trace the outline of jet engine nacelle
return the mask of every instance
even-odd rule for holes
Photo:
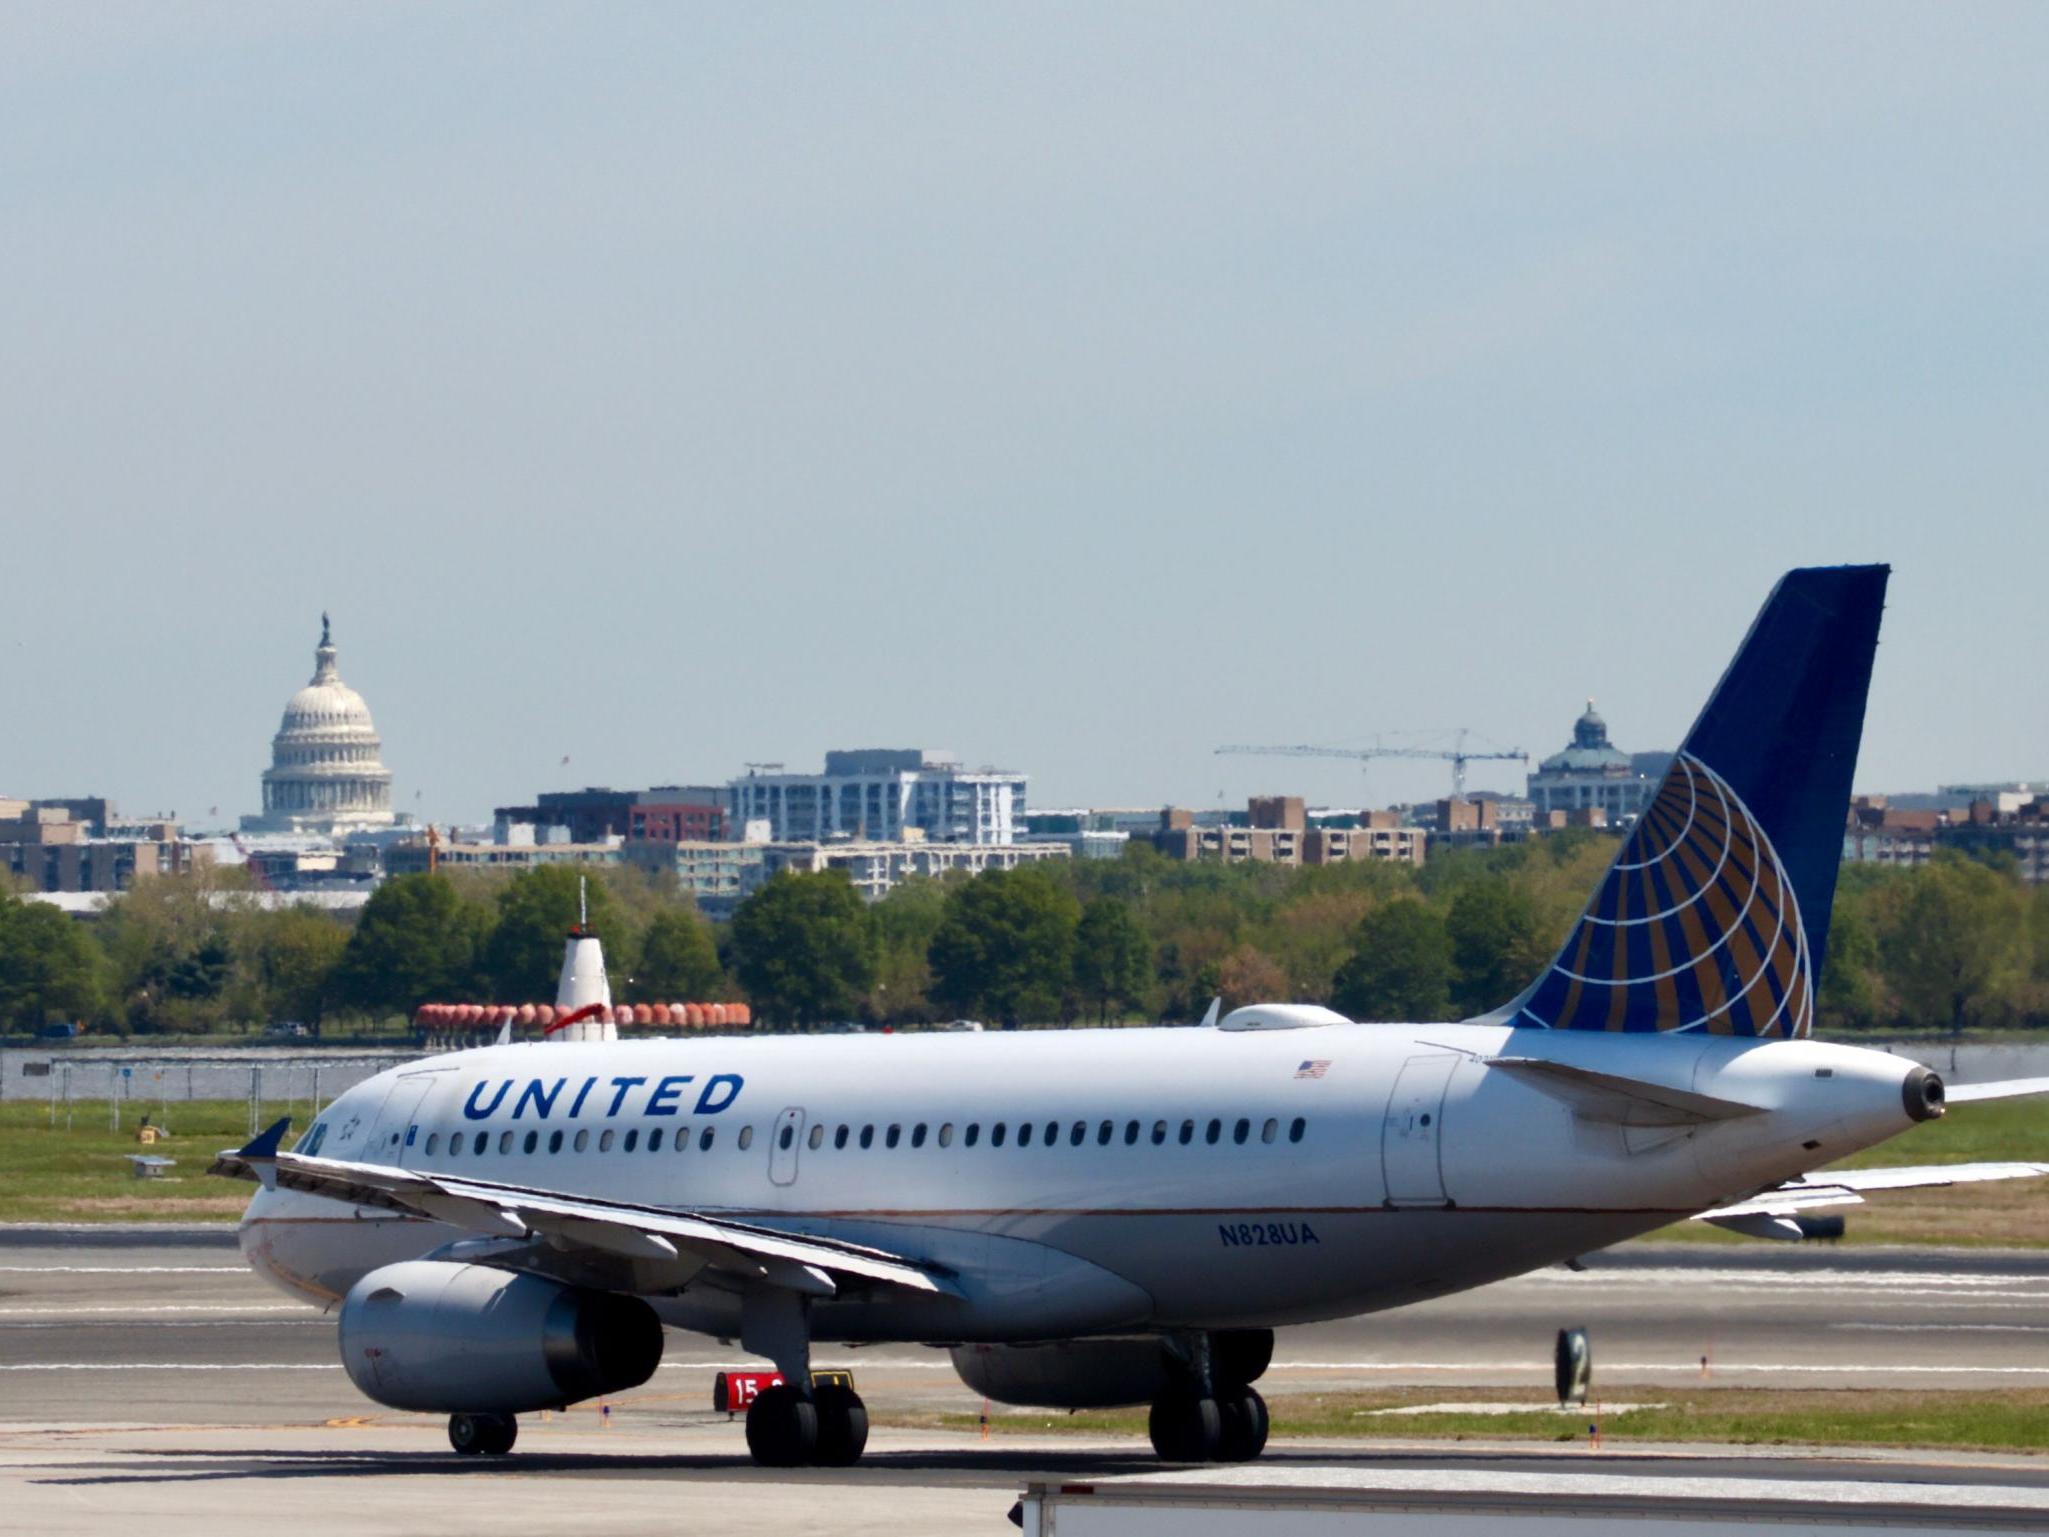
[[[1153,1402],[1189,1384],[1196,1368],[1163,1337],[1150,1336],[1062,1341],[1019,1345],[961,1345],[950,1351],[954,1367],[966,1386],[994,1401],[1023,1406],[1066,1408],[1113,1407]],[[1208,1336],[1212,1381],[1218,1387],[1247,1387],[1263,1373],[1272,1359],[1273,1335],[1268,1330],[1215,1331]]]
[[[368,1272],[348,1291],[339,1315],[339,1340],[343,1363],[354,1384],[370,1398],[389,1407],[418,1411],[517,1414],[629,1389],[649,1380],[662,1356],[663,1334],[654,1311],[639,1298],[572,1287],[544,1278],[469,1264],[425,1260],[396,1263]]]

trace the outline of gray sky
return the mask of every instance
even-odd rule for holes
[[[1782,568],[1883,558],[1897,567],[1858,779],[1867,789],[2049,774],[2043,655],[2049,424],[2049,9],[2038,5],[1077,7],[284,6],[12,7],[0,66],[0,794],[102,793],[198,819],[254,809],[279,709],[308,673],[322,607],[382,730],[401,808],[466,820],[547,787],[724,779],[751,758],[811,767],[828,746],[929,745],[1031,772],[1037,803],[1210,803],[1268,789],[1356,801],[1351,764],[1214,758],[1223,741],[1352,741],[1464,724],[1500,744],[1555,751],[1590,693],[1626,749],[1672,745]],[[1375,766],[1373,801],[1442,793],[1437,764]]]

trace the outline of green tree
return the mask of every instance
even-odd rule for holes
[[[1504,877],[1488,876],[1464,884],[1453,898],[1445,920],[1454,971],[1452,1002],[1460,1013],[1475,1016],[1509,1001],[1535,978],[1550,956],[1534,903]]]
[[[1241,944],[1222,960],[1216,969],[1215,996],[1220,998],[1222,1013],[1250,1004],[1292,1001],[1287,974],[1271,957],[1250,944]]]
[[[1359,927],[1354,953],[1337,975],[1331,1006],[1355,1020],[1425,1022],[1443,1020],[1448,1012],[1453,948],[1443,920],[1418,900],[1396,900],[1370,912]]]
[[[1047,1019],[1056,1016],[1069,981],[1080,906],[1072,892],[1042,869],[1028,866],[1010,870],[990,870],[953,888],[930,950],[934,995],[948,1007],[989,1015],[1012,1029],[1026,1018]]]
[[[848,1018],[874,979],[878,948],[875,918],[843,870],[800,873],[784,870],[739,905],[729,928],[734,968],[755,1009],[768,1022],[813,1024]]]
[[[1908,881],[1885,943],[1885,971],[1902,1005],[1915,1022],[1945,1026],[1954,1037],[1970,1026],[1994,1022],[2015,1005],[2014,991],[2025,966],[2025,899],[2015,878],[1948,851],[1941,851]]]
[[[625,959],[633,953],[634,939],[604,880],[594,872],[566,865],[543,865],[518,874],[498,892],[496,921],[481,953],[482,982],[495,1000],[508,1003],[549,1001],[555,997],[568,934],[587,910],[587,927],[604,941],[608,972],[616,983],[623,984]]]
[[[227,930],[235,918],[235,904],[248,900],[247,877],[240,872],[206,870],[189,875],[139,877],[130,889],[111,904],[96,934],[106,955],[115,1019],[122,1028],[151,1032],[203,1032],[218,1029],[228,1020],[237,957]]]
[[[1145,1005],[1154,983],[1151,943],[1128,904],[1118,898],[1105,896],[1093,899],[1083,906],[1074,941],[1073,980],[1078,994],[1095,1006],[1099,1022],[1107,1021],[1113,1011],[1121,1016]]]
[[[329,915],[309,906],[301,905],[248,916],[235,948],[250,969],[256,992],[256,1012],[266,1019],[308,1022],[317,1030],[325,1014],[335,1003],[336,973],[348,944],[351,932]]]
[[[23,1031],[37,1031],[54,1016],[76,1021],[92,1015],[98,1007],[101,995],[101,961],[99,952],[78,923],[53,906],[0,893],[0,1025]]]
[[[703,1001],[723,997],[726,981],[709,925],[691,909],[671,905],[655,912],[642,937],[639,958],[629,989],[632,1002]]]
[[[868,1011],[871,1018],[886,1021],[929,1021],[937,1010],[931,999],[930,944],[945,915],[946,887],[939,879],[915,877],[897,885],[874,907],[880,950]]]
[[[333,982],[339,1002],[373,1012],[409,1012],[425,1001],[458,996],[472,987],[480,945],[489,927],[488,912],[464,901],[448,877],[437,873],[389,878],[371,894],[346,945]]]

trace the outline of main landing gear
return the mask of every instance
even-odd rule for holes
[[[866,1407],[851,1387],[829,1382],[812,1386],[809,1358],[808,1300],[784,1289],[762,1288],[745,1294],[742,1304],[742,1342],[748,1350],[774,1361],[785,1383],[764,1390],[747,1409],[746,1440],[754,1462],[764,1467],[845,1466],[857,1462],[865,1448],[869,1428]]]
[[[503,1455],[510,1452],[517,1438],[517,1421],[514,1415],[485,1413],[457,1413],[450,1416],[448,1424],[449,1439],[454,1451],[464,1455]]]
[[[1175,1462],[1248,1461],[1258,1457],[1266,1445],[1270,1426],[1266,1402],[1251,1385],[1270,1364],[1274,1336],[1264,1329],[1185,1334],[1168,1339],[1167,1346],[1176,1383],[1153,1403],[1149,1418],[1150,1439],[1162,1460]]]
[[[862,1455],[868,1436],[868,1415],[862,1399],[849,1388],[835,1384],[819,1385],[808,1397],[788,1384],[767,1388],[748,1408],[745,1439],[756,1465],[774,1467],[851,1465]]]

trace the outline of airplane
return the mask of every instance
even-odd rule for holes
[[[2035,1163],[1815,1172],[1964,1103],[2049,1091],[2049,1078],[1952,1088],[1925,1065],[1811,1037],[1849,796],[1889,567],[1795,569],[1778,583],[1556,958],[1520,995],[1486,1015],[1460,1021],[1356,1022],[1312,1004],[1251,1004],[1192,1027],[663,1040],[610,1038],[599,940],[579,927],[567,941],[560,1007],[576,1022],[553,1038],[463,1050],[388,1070],[337,1097],[289,1151],[286,1120],[217,1160],[212,1172],[260,1183],[239,1231],[248,1263],[287,1292],[339,1311],[339,1349],[354,1385],[381,1405],[446,1415],[459,1453],[509,1452],[521,1414],[635,1388],[657,1370],[666,1326],[737,1341],[782,1373],[746,1410],[749,1453],[763,1466],[850,1465],[867,1444],[866,1406],[844,1379],[812,1380],[813,1343],[917,1342],[943,1347],[970,1388],[1004,1403],[1065,1407],[1148,1404],[1152,1446],[1167,1461],[1246,1461],[1264,1449],[1270,1421],[1258,1389],[1279,1326],[1387,1310],[1563,1262],[1686,1218],[1765,1237],[1800,1238],[1811,1210],[1860,1202],[1860,1191],[2042,1175]]]

